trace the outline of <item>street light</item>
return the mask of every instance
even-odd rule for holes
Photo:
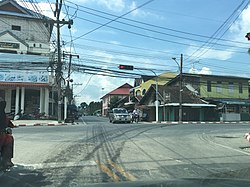
[[[179,121],[181,124],[182,120],[182,90],[183,92],[182,87],[182,70],[183,58],[183,54],[181,54],[180,65],[177,61],[176,58],[171,58],[174,60],[178,66],[180,74],[179,75]]]
[[[156,98],[155,105],[156,118],[156,122],[160,121],[159,120],[159,111],[158,113],[159,109],[159,103],[158,88],[158,77],[156,73],[152,70],[150,69],[137,68],[135,69],[145,70],[149,70],[150,71],[155,75],[156,79],[156,96],[155,100]]]
[[[149,70],[150,71],[155,75],[156,79],[156,96],[155,101],[156,99],[155,104],[156,119],[156,122],[160,121],[159,120],[159,103],[158,88],[158,77],[156,73],[151,69],[138,68],[134,68],[134,69],[145,70]]]

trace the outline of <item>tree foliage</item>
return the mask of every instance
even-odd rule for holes
[[[112,109],[116,107],[117,107],[117,103],[119,100],[118,96],[115,96],[111,97],[110,101],[109,108]]]
[[[102,107],[102,103],[100,102],[95,102],[93,101],[88,104],[86,102],[82,102],[80,105],[82,113],[89,114],[93,114],[96,110],[100,110]]]

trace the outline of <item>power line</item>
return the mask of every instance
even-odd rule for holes
[[[125,13],[120,16],[119,16],[116,18],[112,20],[107,22],[107,23],[101,25],[94,29],[93,29],[90,31],[82,35],[75,38],[74,40],[76,40],[85,36],[105,26],[106,26],[111,23],[125,16],[138,9],[154,1],[155,0],[150,0],[137,7]]]
[[[216,40],[215,44],[218,40],[216,39],[210,39],[208,40],[199,48],[190,55],[192,56],[199,51],[203,54],[201,54],[198,56],[195,57],[198,58],[205,54],[206,52],[214,46],[214,42],[213,44],[212,41]],[[226,27],[226,25],[230,20],[239,10],[244,3],[245,1],[243,0],[236,8],[232,13],[224,22],[214,33],[212,36],[212,37],[216,37],[221,32],[224,27]],[[223,37],[226,32],[231,26],[235,20],[238,18],[241,13],[246,7],[249,3],[249,0],[246,5],[244,7],[238,14],[234,20],[234,21],[232,21],[230,25],[225,31],[219,38],[219,39]],[[205,47],[206,45],[211,47],[205,48],[204,49],[204,45]],[[200,51],[203,48],[203,51],[204,52]]]
[[[165,39],[152,36],[144,35],[146,34],[139,33],[129,30],[127,30],[111,26],[109,26],[107,25],[106,27],[121,31],[135,35],[143,37],[152,39],[164,42],[171,43],[179,45],[190,46],[199,48],[200,46],[188,43],[179,42]],[[237,53],[247,53],[244,51],[239,51],[227,49],[227,50],[222,49],[218,48],[214,48],[214,50],[221,51],[225,51]],[[88,22],[100,25],[102,25],[102,23],[101,23],[87,19],[83,18],[78,18],[84,20]],[[78,39],[79,39],[79,37],[78,37],[73,40]],[[234,48],[240,48],[235,46]],[[243,49],[247,49],[249,48],[245,48]]]
[[[198,37],[207,38],[211,39],[211,36],[207,36],[194,33],[187,32],[165,27],[152,24],[139,21],[123,17],[122,20],[124,20],[140,24],[152,27],[157,28],[174,32],[184,34]],[[91,8],[81,5],[79,5],[70,1],[65,0],[68,2],[75,5],[75,6],[84,8],[85,9],[95,12],[96,12],[110,16],[114,17],[118,17],[116,15],[112,14],[102,11]],[[230,42],[235,43],[244,44],[248,45],[248,43],[244,42],[237,41],[225,39],[219,38],[214,38],[214,39],[222,41]],[[107,19],[111,19],[94,13],[89,12],[79,9],[80,11],[100,17]],[[115,21],[118,23],[126,24],[128,23],[126,23],[119,21]],[[72,8],[75,8],[71,6],[69,6]],[[131,24],[127,24],[129,25],[131,25]],[[173,35],[176,36],[178,35]],[[134,24],[133,26],[135,26]]]

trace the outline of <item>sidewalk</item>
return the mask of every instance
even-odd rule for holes
[[[12,123],[17,126],[19,127],[26,126],[53,126],[68,125],[72,123],[67,123],[61,122],[63,123],[58,123],[58,121],[54,120],[12,120]]]

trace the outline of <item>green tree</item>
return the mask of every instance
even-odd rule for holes
[[[80,110],[82,114],[86,114],[90,112],[89,111],[88,107],[89,107],[87,103],[86,102],[82,102],[80,105],[81,110]]]
[[[101,102],[97,102],[91,101],[93,102],[90,102],[89,106],[89,110],[90,114],[92,114],[97,110],[101,110],[102,106]]]
[[[88,108],[88,104],[86,102],[82,102],[80,105],[81,108],[84,109]]]
[[[110,101],[109,108],[112,109],[116,107],[117,107],[117,103],[119,100],[118,96],[115,96],[111,97]]]

